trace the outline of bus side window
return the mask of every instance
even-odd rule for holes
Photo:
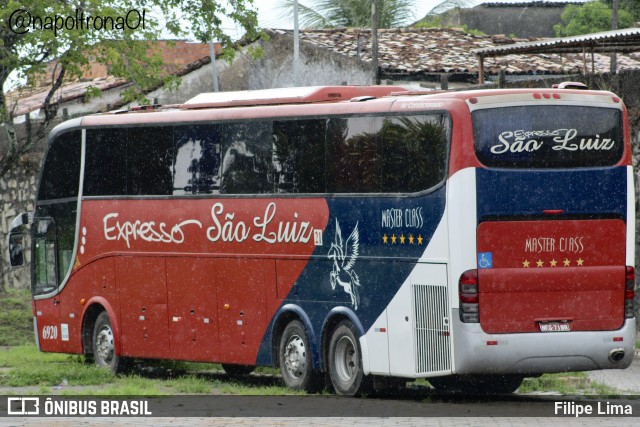
[[[173,185],[172,172],[174,151],[173,142],[173,127],[141,127],[128,129],[127,166],[127,194],[132,195],[173,195]]]
[[[448,116],[440,114],[414,116],[390,117],[385,119],[379,131],[383,142],[381,147],[382,167],[382,192],[416,192],[428,189],[445,180],[450,128]]]
[[[268,193],[272,191],[270,180],[271,144],[272,122],[259,122],[228,123],[223,125],[222,163],[220,189],[220,194],[257,194]]]
[[[127,129],[107,128],[105,129],[88,129],[86,135],[86,151],[85,174],[83,189],[84,196],[105,196],[126,195],[127,187],[126,167],[127,161],[126,157],[127,135]]]
[[[221,176],[222,134],[221,125],[190,125],[175,127],[175,157],[172,170],[173,176],[173,195],[194,194],[219,194]]]
[[[313,119],[311,120],[291,120],[274,122],[272,139],[273,143],[272,161],[274,188],[274,193],[325,193],[325,141],[326,119]]]
[[[81,151],[81,133],[77,130],[76,130],[57,135],[52,142],[47,152],[38,196],[38,200],[49,200],[69,198],[78,196],[79,187]]]
[[[353,118],[333,118],[329,120],[327,135],[327,154],[329,169],[327,173],[327,191],[331,193],[370,193],[379,192],[380,182],[379,140],[376,134],[372,131],[374,117],[357,117]]]

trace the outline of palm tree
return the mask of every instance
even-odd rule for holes
[[[307,28],[371,27],[371,4],[373,0],[308,0],[309,7],[299,3],[299,11],[300,27]],[[378,11],[378,28],[396,28],[414,21],[415,0],[377,0]],[[294,0],[283,0],[277,7],[283,11],[283,17],[292,18]]]
[[[473,6],[479,1],[475,0],[439,0],[437,4],[428,12],[427,16],[432,16],[441,15],[451,9],[456,8],[468,8]]]

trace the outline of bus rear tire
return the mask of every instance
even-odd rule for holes
[[[313,370],[312,352],[304,325],[298,320],[294,320],[289,322],[283,331],[280,341],[279,348],[279,363],[282,377],[286,386],[293,389],[314,392],[320,388],[318,375]]]
[[[96,365],[109,368],[114,373],[123,373],[128,371],[131,366],[131,360],[118,356],[115,350],[115,339],[112,326],[107,312],[103,312],[97,317],[94,328],[92,343],[93,359]]]
[[[346,319],[340,322],[332,333],[329,345],[329,353],[328,362],[330,379],[336,393],[342,395],[353,396],[357,394],[367,392],[372,389],[372,383],[371,378],[365,376],[362,364],[362,356],[356,329],[351,322]]]

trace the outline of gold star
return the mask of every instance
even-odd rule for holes
[[[583,266],[584,260],[583,261],[580,257],[577,261],[578,266]]]
[[[395,244],[397,239],[397,238],[394,233],[391,237],[392,243],[393,244]]]
[[[550,262],[551,267],[556,267],[557,263],[558,262],[554,259],[553,258]]]
[[[388,237],[385,233],[383,236],[383,242],[384,244],[388,244]]]
[[[410,233],[409,238],[409,242],[410,244],[414,244],[414,238]]]
[[[523,268],[529,268],[530,262],[527,260],[526,259],[523,263]]]
[[[403,244],[405,243],[405,237],[403,233],[400,237],[400,243]]]
[[[564,266],[569,266],[570,264],[570,260],[569,260],[565,258],[565,260],[563,262]]]
[[[543,267],[544,262],[543,261],[539,259],[536,263],[538,268]]]
[[[421,235],[419,235],[417,239],[419,245],[422,245],[423,239]]]

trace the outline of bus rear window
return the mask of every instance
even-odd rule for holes
[[[478,158],[483,164],[490,167],[548,168],[608,166],[616,164],[621,158],[624,150],[622,115],[620,110],[609,108],[574,106],[521,106],[476,110],[472,114],[475,147]]]

